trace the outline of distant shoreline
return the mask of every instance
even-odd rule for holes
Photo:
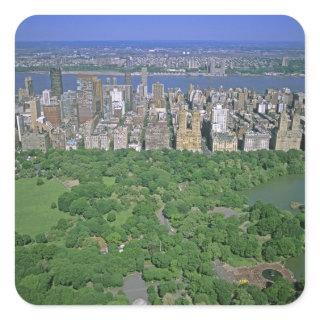
[[[147,74],[150,76],[161,76],[184,77],[206,77],[223,78],[233,76],[254,77],[252,76],[261,77],[305,77],[305,74],[235,74],[230,74],[222,76],[218,76],[209,74],[201,73],[162,73],[155,73],[151,72]],[[62,71],[62,75],[81,75],[79,74],[88,75],[97,75],[97,76],[101,75],[112,76],[124,76],[125,72],[109,71]],[[49,71],[14,71],[17,73],[22,73],[43,74],[49,74]],[[139,76],[142,74],[139,72],[132,72],[131,75],[134,76]]]

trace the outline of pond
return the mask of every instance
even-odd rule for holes
[[[264,202],[271,203],[281,209],[287,210],[297,214],[300,211],[290,208],[290,202],[293,201],[305,204],[305,181],[303,173],[298,175],[291,175],[278,177],[266,183],[262,184],[244,192],[244,193],[248,198],[250,204],[254,204],[256,201],[260,200]],[[305,267],[305,259],[304,254],[300,255],[300,256],[288,259],[285,263],[285,266],[292,271],[296,279],[299,280],[304,277]]]
[[[300,211],[290,208],[290,202],[293,201],[305,204],[305,187],[304,176],[303,174],[299,175],[291,175],[278,177],[244,192],[244,194],[249,198],[249,204],[253,204],[257,201],[260,200],[264,202],[271,203],[278,207],[278,208],[290,211],[295,213]]]
[[[266,269],[262,271],[262,276],[266,279],[271,281],[275,281],[276,280],[283,277],[281,273],[279,271],[271,269]]]
[[[303,279],[305,274],[305,255],[304,253],[299,256],[290,258],[285,262],[285,266],[293,272],[296,279],[299,280]]]

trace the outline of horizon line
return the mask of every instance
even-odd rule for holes
[[[66,40],[60,39],[62,40],[15,40],[15,42],[22,42],[26,43],[35,42],[107,42],[105,41],[112,42],[152,42],[157,41],[162,42],[166,41],[167,42],[200,42],[204,41],[217,42],[233,42],[244,43],[242,42],[251,43],[259,42],[268,43],[303,43],[306,41],[304,40],[223,40],[203,39],[199,40],[193,39],[184,40],[160,39],[145,39],[123,40],[119,40],[109,39],[101,40],[103,39],[91,40]]]

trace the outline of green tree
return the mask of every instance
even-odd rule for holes
[[[35,236],[35,241],[38,243],[47,243],[48,241],[46,235],[43,233],[39,234]]]
[[[38,186],[45,184],[44,183],[43,179],[42,178],[38,178],[36,184]]]
[[[107,220],[110,222],[114,222],[116,219],[116,215],[114,211],[112,211],[108,213]]]
[[[54,202],[52,202],[50,208],[53,209],[57,208],[57,204]]]
[[[294,288],[292,283],[291,283],[287,280],[283,278],[279,278],[281,279],[276,280],[271,286],[265,289],[264,290],[270,304],[279,304],[281,305],[289,303],[293,301],[295,297],[295,293]]]

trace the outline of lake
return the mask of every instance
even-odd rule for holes
[[[295,210],[290,207],[290,201],[296,201],[304,204],[305,200],[305,190],[304,175],[289,175],[287,176],[283,176],[273,179],[266,183],[262,184],[244,192],[244,194],[249,198],[249,204],[253,204],[257,201],[260,200],[264,202],[271,203],[280,208],[281,209],[288,210],[295,213],[300,211]]]
[[[281,89],[286,87],[295,92],[304,92],[304,84],[305,80],[303,76],[245,76],[235,75],[222,77],[204,76],[191,76],[183,75],[179,76],[167,75],[150,75],[148,78],[148,91],[152,92],[152,84],[158,81],[164,84],[165,90],[169,88],[180,88],[183,92],[187,92],[190,84],[197,86],[201,89],[214,88],[218,88],[221,86],[226,89],[239,87],[244,88],[253,89],[257,92],[264,93],[267,88]],[[45,89],[51,89],[49,73],[16,72],[16,80],[15,85],[16,93],[19,88],[24,87],[24,77],[31,76],[33,80],[33,84],[36,94],[40,94]],[[74,74],[63,74],[62,77],[64,91],[71,90],[76,90],[76,82],[77,76]],[[141,80],[141,76],[132,76],[132,82],[135,89]],[[104,75],[97,76],[101,79],[103,84],[106,84],[106,79],[112,76]],[[124,84],[124,76],[116,76],[118,84]]]
[[[304,174],[299,175],[291,175],[279,177],[244,192],[244,194],[248,197],[250,205],[254,203],[258,200],[276,205],[277,207],[296,213],[300,211],[295,210],[290,207],[290,201],[297,201],[304,204],[305,202],[305,183]],[[304,254],[289,259],[285,262],[285,266],[293,272],[297,281],[304,277],[305,269],[305,255]]]

